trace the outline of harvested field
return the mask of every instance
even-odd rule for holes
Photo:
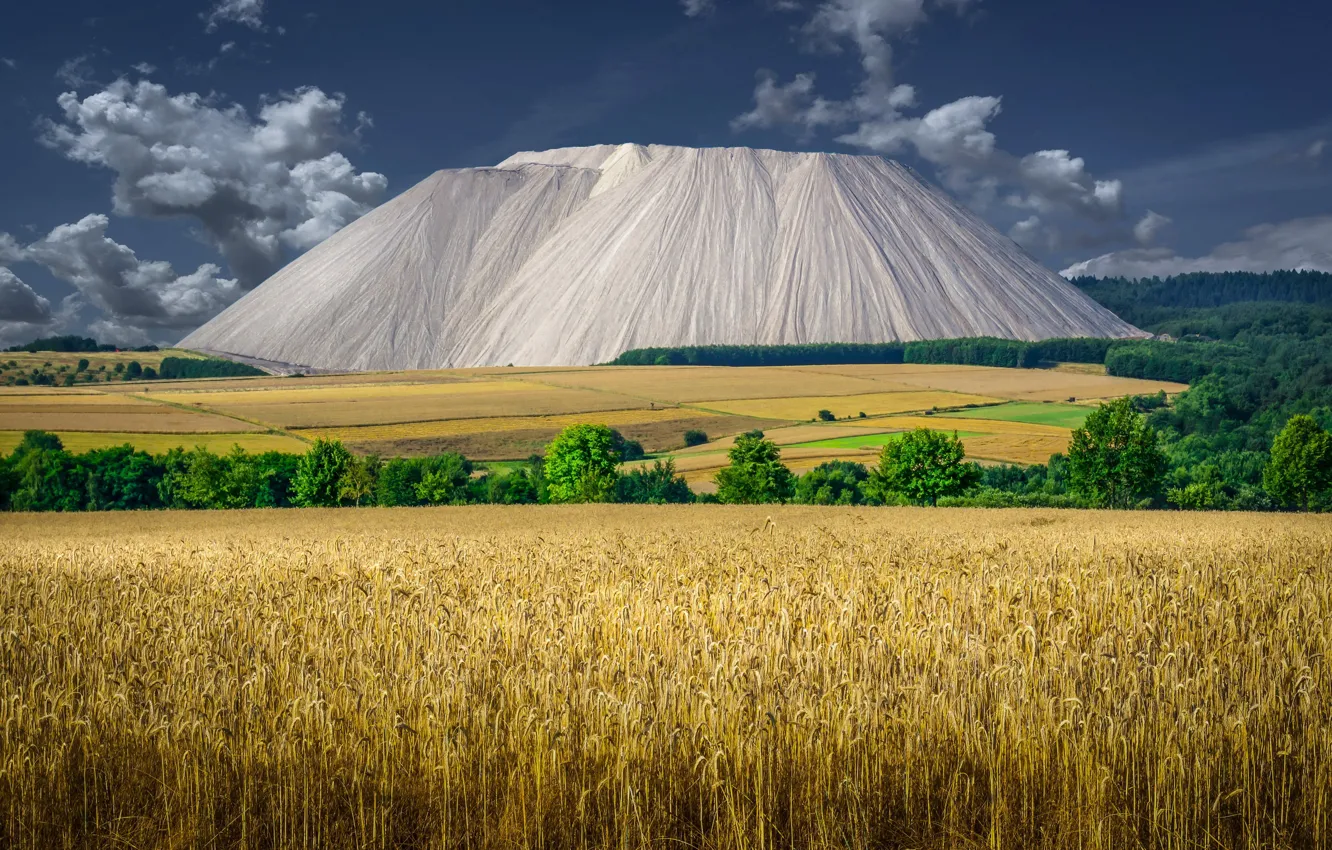
[[[1081,400],[1115,398],[1130,395],[1153,394],[1161,390],[1173,395],[1188,388],[1181,384],[1043,369],[1006,369],[987,367],[915,364],[857,365],[798,367],[803,370],[881,381],[921,388],[963,393],[976,393],[1010,400],[1033,401],[1065,401],[1071,397]]]
[[[225,453],[237,444],[250,453],[275,451],[294,454],[304,453],[309,445],[289,436],[260,433],[214,433],[158,434],[76,431],[56,431],[66,450],[78,453],[128,444],[139,450],[155,454],[163,454],[175,448],[191,449],[199,445],[217,453]],[[0,431],[0,453],[9,453],[22,441],[22,431]]]
[[[542,429],[558,430],[576,424],[602,424],[615,428],[642,423],[672,423],[689,420],[725,418],[690,409],[674,408],[651,410],[645,408],[632,410],[613,410],[595,413],[577,413],[548,416],[521,416],[442,420],[438,421],[337,428],[303,429],[302,434],[311,438],[336,439],[351,442],[428,439],[510,431],[528,431]]]
[[[461,383],[468,380],[451,372],[421,372],[355,373],[307,376],[299,378],[275,376],[259,377],[215,378],[165,381],[159,380],[147,385],[133,382],[118,384],[98,385],[99,390],[107,392],[144,392],[147,386],[155,392],[231,392],[235,391],[307,389],[325,387],[446,384]]]
[[[797,368],[759,367],[605,367],[593,370],[544,373],[537,379],[545,383],[634,395],[665,403],[701,403],[740,398],[777,398],[803,394],[833,396],[883,392],[883,386],[858,378],[812,374]]]
[[[0,845],[17,850],[94,847],[543,848],[885,848],[1310,850],[1332,846],[1332,527],[1318,516],[1027,511],[602,506],[585,508],[361,510],[112,516],[0,515]]]
[[[874,427],[879,430],[899,429],[906,430],[922,427],[940,431],[979,432],[993,434],[1022,434],[1058,437],[1067,440],[1071,435],[1071,429],[1050,425],[938,415],[934,416],[892,416],[865,423],[865,427]]]
[[[383,457],[403,456],[410,457],[455,452],[476,460],[508,460],[523,459],[535,454],[543,454],[546,447],[563,426],[534,429],[517,430],[504,429],[439,436],[365,442],[347,442],[348,447],[360,454],[377,454]],[[628,439],[639,441],[647,452],[653,453],[681,449],[684,444],[684,431],[692,429],[702,430],[711,435],[735,434],[772,424],[770,421],[719,415],[702,415],[686,419],[667,419],[653,422],[605,423],[604,416],[588,415],[588,422],[611,425]],[[301,431],[295,433],[313,438],[317,431]],[[349,429],[353,435],[357,429]]]
[[[452,418],[490,418],[506,416],[565,414],[645,408],[649,403],[634,398],[584,390],[563,389],[515,381],[496,381],[415,385],[356,386],[246,392],[160,393],[152,398],[222,411],[232,415],[285,428],[321,428],[381,424],[424,422]]]
[[[733,414],[775,419],[798,420],[814,419],[820,410],[827,409],[840,419],[857,416],[861,411],[870,416],[928,410],[935,407],[942,408],[960,407],[971,404],[992,404],[999,400],[991,397],[944,392],[897,392],[842,396],[816,396],[761,399],[750,398],[727,401],[710,402],[707,408]]]
[[[71,394],[56,396],[21,396],[7,395],[0,398],[0,430],[19,431],[34,429],[64,431],[75,425],[77,430],[94,432],[171,433],[218,433],[263,430],[256,426],[227,417],[178,409],[168,406],[120,396]]]
[[[963,436],[962,441],[969,459],[991,460],[1008,463],[1029,464],[1046,464],[1054,453],[1064,453],[1068,450],[1069,438],[1046,435],[1003,434],[994,435]]]
[[[753,428],[759,430],[763,430],[766,436],[779,446],[842,437],[864,436],[865,428],[847,425],[827,423],[805,423],[783,427],[775,424],[770,420],[750,420],[756,423]],[[682,449],[673,453],[678,457],[684,457],[691,454],[708,453],[720,450],[728,450],[734,445],[735,435],[715,440],[703,445]],[[737,435],[751,429],[747,428],[736,432]]]

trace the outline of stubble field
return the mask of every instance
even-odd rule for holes
[[[664,847],[1314,848],[1332,846],[1332,525],[1320,517],[843,509],[605,508],[362,510],[189,515],[0,517],[0,838],[5,847]]]

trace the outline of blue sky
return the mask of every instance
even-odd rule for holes
[[[294,4],[283,0],[159,0],[129,4],[69,0],[61,4],[23,4],[7,13],[0,50],[0,343],[50,332],[85,331],[122,342],[178,339],[304,249],[437,169],[492,164],[519,150],[626,141],[701,146],[734,145],[886,155],[906,162],[965,202],[1056,270],[1148,275],[1202,269],[1332,268],[1332,78],[1325,55],[1332,8],[1315,1],[1181,3],[1011,0],[656,0],[541,3],[519,0]]]

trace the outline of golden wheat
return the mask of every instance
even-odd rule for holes
[[[852,848],[1312,848],[1332,846],[1332,526],[1320,518],[969,511],[608,507],[0,518],[0,843],[7,847]]]

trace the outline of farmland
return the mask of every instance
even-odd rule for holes
[[[540,450],[563,426],[586,423],[608,424],[653,452],[676,453],[694,481],[704,481],[723,460],[730,436],[759,428],[785,447],[797,470],[834,457],[870,459],[889,434],[920,424],[974,436],[978,460],[1028,462],[1049,447],[1064,447],[1071,428],[1091,407],[1066,402],[1137,393],[1179,392],[1182,385],[1046,370],[1016,370],[952,366],[890,365],[732,368],[704,367],[522,368],[350,374],[291,378],[267,377],[91,384],[74,388],[0,387],[0,446],[15,445],[24,429],[39,428],[71,436],[70,446],[97,448],[128,442],[157,452],[167,445],[230,445],[237,435],[250,434],[294,450],[319,438],[339,439],[359,453],[407,457],[453,450],[482,461],[518,460]],[[682,453],[685,430],[703,430],[713,442]],[[810,424],[821,410],[829,410],[839,422]],[[713,466],[690,455],[713,454]],[[843,446],[827,441],[855,437]]]
[[[1332,527],[1319,517],[803,508],[604,508],[358,510],[138,516],[0,516],[0,843],[7,847],[689,847],[1310,848],[1332,845]]]

